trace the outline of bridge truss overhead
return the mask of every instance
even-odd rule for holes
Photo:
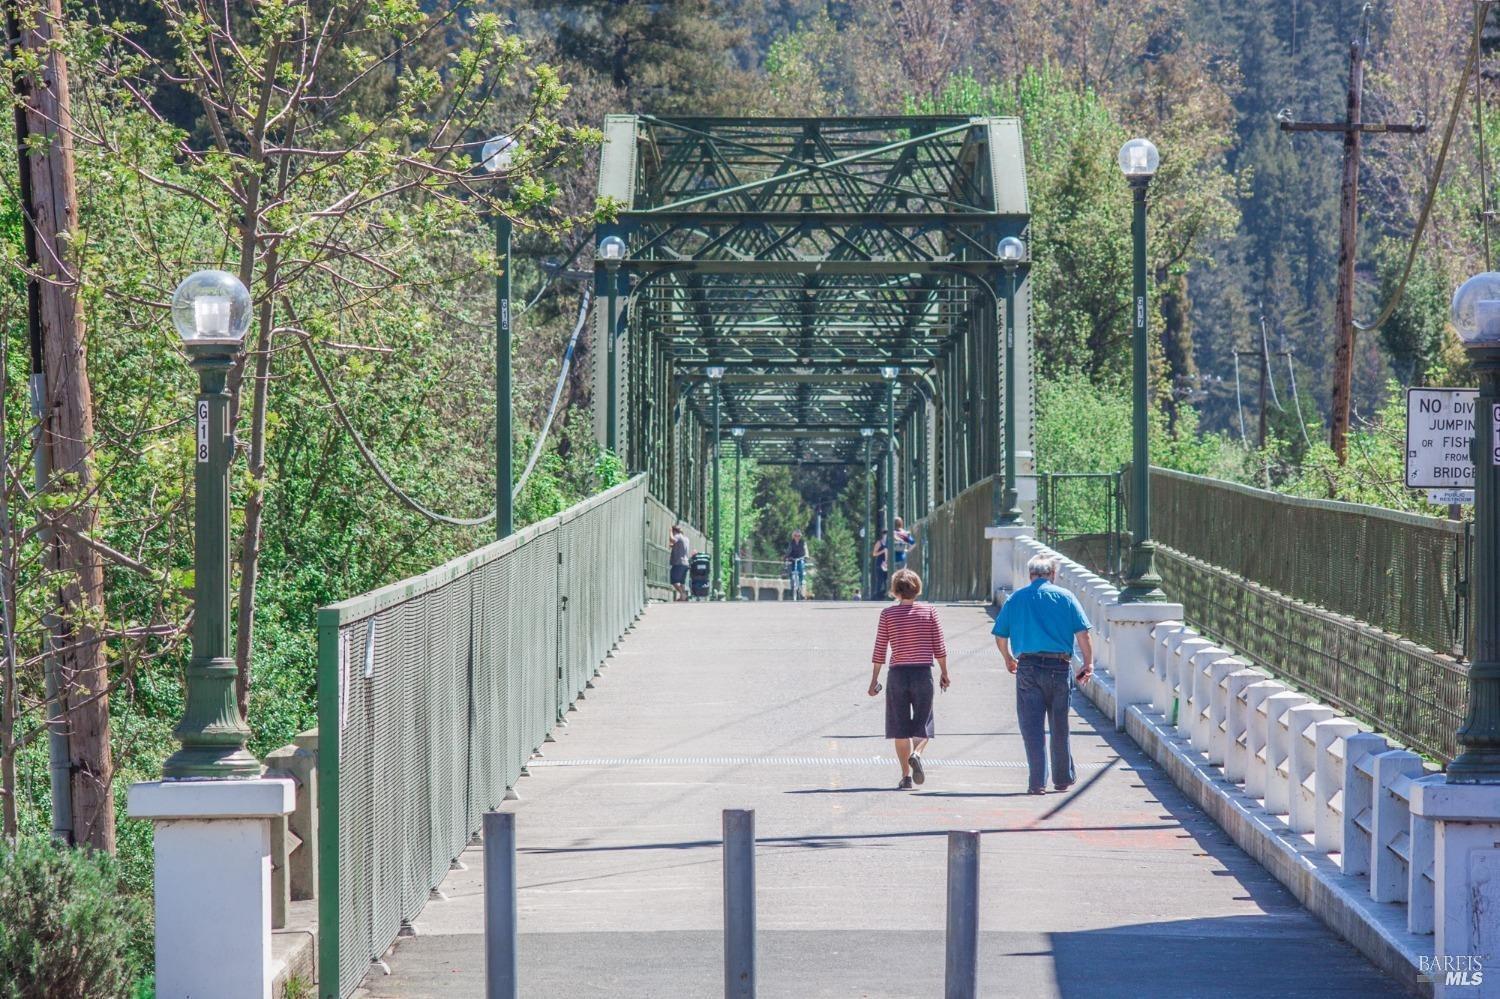
[[[1016,430],[1023,471],[1029,471],[1032,402],[1027,267],[1003,268],[996,247],[1005,235],[1026,238],[1029,216],[1020,128],[1016,119],[931,116],[836,118],[721,118],[618,115],[606,119],[599,192],[620,208],[615,222],[600,226],[596,238],[595,417],[601,443],[611,442],[631,469],[647,472],[658,495],[701,519],[717,392],[722,439],[742,427],[744,454],[767,463],[860,465],[866,455],[861,429],[873,429],[876,461],[889,455],[896,510],[915,517],[1000,471],[1002,458],[1004,330],[1007,300],[1015,299],[1017,375]],[[597,245],[613,235],[625,243],[619,263],[607,262]]]

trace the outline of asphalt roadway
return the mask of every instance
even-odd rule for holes
[[[517,813],[521,996],[704,998],[722,994],[721,809],[755,809],[759,996],[910,999],[943,995],[946,835],[950,829],[981,829],[980,994],[1009,997],[1385,997],[1404,993],[1323,925],[1177,791],[1168,778],[1081,696],[1074,694],[1073,745],[1079,780],[1070,792],[1029,797],[1011,681],[994,650],[984,607],[943,606],[954,687],[938,697],[926,785],[898,792],[899,769],[882,734],[883,702],[865,695],[878,604],[771,603],[652,605],[520,785]],[[483,997],[482,853],[475,847],[456,870],[387,959],[392,974],[372,973],[360,994],[375,999]]]

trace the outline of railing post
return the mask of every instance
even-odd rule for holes
[[[976,831],[950,831],[948,838],[948,868],[945,999],[974,999],[977,995],[977,968],[979,861],[980,834]]]
[[[517,915],[515,849],[515,817],[513,813],[489,811],[483,815],[485,967],[486,981],[486,999],[517,999],[519,994],[516,968],[517,946]]]
[[[753,999],[756,993],[756,944],[754,834],[754,810],[725,809],[723,813],[724,965],[725,999]]]

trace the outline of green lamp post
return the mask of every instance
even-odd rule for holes
[[[713,568],[711,599],[718,599],[721,595],[721,555],[719,548],[721,537],[721,489],[720,485],[721,431],[721,382],[726,370],[723,366],[710,366],[705,369],[712,386],[713,431],[712,472],[713,481],[712,498],[712,546]]]
[[[234,451],[226,377],[240,354],[252,311],[251,296],[238,278],[222,270],[201,270],[179,284],[172,298],[171,316],[200,384],[196,403],[195,484],[194,617],[192,627],[192,655],[186,667],[184,714],[173,733],[182,746],[163,765],[164,780],[244,779],[261,777],[261,764],[246,748],[250,731],[238,709],[235,687],[237,670],[231,647],[229,530],[230,514],[229,470]]]
[[[861,533],[860,558],[861,572],[861,592],[864,599],[872,599],[871,558],[870,552],[873,546],[873,521],[871,487],[871,443],[876,430],[871,427],[864,427],[859,431],[864,442],[865,502],[864,529]]]
[[[999,241],[996,253],[1008,275],[1009,285],[1006,307],[1004,401],[1004,492],[999,497],[999,510],[995,521],[998,526],[1013,527],[1021,523],[1022,515],[1019,505],[1016,450],[1016,423],[1014,416],[1016,409],[1016,303],[1016,272],[1025,256],[1025,246],[1019,238],[1008,236]]]
[[[513,531],[513,410],[511,300],[511,255],[512,221],[502,210],[493,213],[497,257],[499,266],[495,283],[496,317],[496,539],[508,537]],[[486,172],[502,178],[509,171],[517,144],[515,137],[505,135],[492,138],[482,146],[481,163]]]
[[[617,355],[618,323],[617,308],[618,272],[626,254],[626,243],[620,236],[611,234],[602,239],[597,246],[597,257],[602,260],[607,271],[607,351],[606,448],[613,454],[618,454],[618,390]]]
[[[886,405],[887,429],[882,470],[882,478],[884,494],[884,505],[882,510],[881,525],[882,532],[893,532],[895,511],[894,477],[896,384],[901,371],[899,366],[887,365],[880,368],[881,374],[886,383],[887,395]],[[893,563],[888,556],[888,565]],[[888,534],[893,539],[894,533]]]
[[[1155,546],[1150,531],[1148,412],[1148,363],[1146,250],[1147,190],[1159,164],[1159,152],[1149,140],[1138,138],[1128,141],[1119,152],[1119,166],[1132,188],[1134,200],[1133,225],[1133,438],[1130,524],[1132,540],[1129,564],[1119,602],[1163,602],[1165,598],[1154,563]]]
[[[735,442],[734,496],[732,574],[733,600],[741,600],[741,568],[740,559],[741,531],[741,461],[743,453],[743,440],[747,430],[741,426],[736,426],[730,430]]]
[[[1472,458],[1474,462],[1474,555],[1471,586],[1474,627],[1475,653],[1469,669],[1467,713],[1456,737],[1463,752],[1447,766],[1448,783],[1500,783],[1500,273],[1486,272],[1469,279],[1454,294],[1451,317],[1479,379]]]

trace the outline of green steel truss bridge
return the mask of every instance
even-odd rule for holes
[[[1027,274],[1024,263],[1008,272],[997,257],[997,243],[1006,236],[1026,237],[1029,214],[1020,126],[1016,119],[931,116],[830,118],[727,118],[614,115],[607,118],[598,193],[619,205],[618,220],[597,230],[595,266],[594,393],[598,439],[649,480],[653,493],[697,523],[708,524],[706,476],[713,448],[717,394],[719,439],[727,443],[737,427],[743,454],[769,464],[853,465],[889,457],[878,506],[914,518],[1001,471],[1004,351],[1001,336],[1008,302],[1016,303],[1016,433],[1024,472],[1029,470],[1032,398]],[[598,247],[614,236],[625,242],[614,261]]]

